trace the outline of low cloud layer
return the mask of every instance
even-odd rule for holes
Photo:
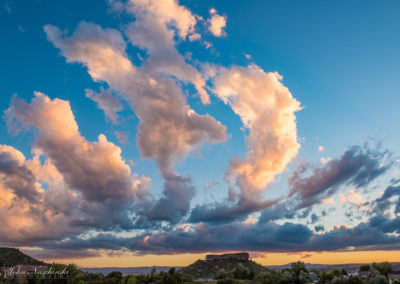
[[[135,237],[118,237],[108,234],[102,234],[90,239],[77,238],[61,243],[49,241],[46,245],[51,252],[51,247],[59,249],[64,247],[73,250],[84,250],[89,248],[104,249],[127,250],[140,254],[166,254],[212,252],[237,251],[272,252],[333,251],[381,250],[399,250],[400,238],[392,233],[399,233],[400,218],[392,219],[379,215],[366,222],[361,223],[353,228],[348,228],[343,225],[325,233],[315,233],[305,225],[292,223],[277,224],[272,222],[251,224],[244,222],[216,226],[203,224],[182,226],[170,231],[159,231],[148,235]]]

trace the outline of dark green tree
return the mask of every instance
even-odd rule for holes
[[[389,273],[393,271],[392,265],[389,262],[385,261],[386,262],[378,263],[374,263],[371,265],[381,273],[379,274],[381,274],[387,277]]]
[[[368,264],[364,264],[366,265],[361,265],[359,269],[359,271],[370,271],[371,269],[370,265]]]
[[[119,284],[123,278],[123,276],[121,272],[119,271],[113,271],[107,275],[106,278],[108,283],[112,283]]]
[[[308,273],[308,271],[304,263],[304,262],[299,261],[291,264],[291,269],[293,277],[294,283],[301,283],[300,279],[299,278],[302,271]]]

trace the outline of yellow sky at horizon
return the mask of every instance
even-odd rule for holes
[[[357,263],[367,263],[387,261],[392,262],[400,262],[400,251],[349,251],[345,252],[307,252],[285,253],[251,253],[253,260],[264,265],[282,265],[297,261],[302,261],[306,263],[319,264],[334,264]],[[129,267],[152,266],[186,266],[194,262],[199,259],[205,259],[206,253],[192,254],[194,253],[170,255],[153,255],[133,256],[126,253],[121,256],[109,256],[93,257],[77,259],[48,259],[47,262],[70,263],[74,263],[82,267],[94,268],[95,267]]]

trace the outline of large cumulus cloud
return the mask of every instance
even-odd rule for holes
[[[207,141],[220,142],[226,140],[225,127],[209,115],[199,115],[187,105],[185,97],[173,78],[165,75],[166,72],[173,76],[180,76],[173,70],[163,70],[160,74],[157,61],[150,61],[139,68],[133,65],[125,53],[125,43],[121,35],[116,30],[102,29],[96,25],[88,23],[81,23],[71,37],[63,37],[58,28],[51,26],[44,27],[48,38],[59,49],[69,62],[80,62],[86,65],[89,73],[94,80],[102,80],[108,83],[110,87],[122,93],[124,97],[135,112],[140,121],[138,126],[137,141],[142,157],[155,159],[157,165],[163,177],[166,181],[163,197],[154,204],[153,210],[148,210],[150,219],[157,215],[156,219],[174,221],[178,220],[176,212],[181,217],[185,215],[193,194],[193,188],[190,183],[190,179],[180,177],[175,171],[173,166],[175,160],[184,158],[187,154]],[[159,207],[168,208],[171,212],[166,211],[163,216],[154,212]],[[150,48],[150,44],[146,41],[135,38],[132,42],[140,42]],[[164,32],[171,33],[164,22],[161,26]],[[186,65],[182,63],[181,67],[176,67],[184,74],[188,73],[183,69]],[[149,35],[151,40],[156,43],[160,40]],[[140,17],[148,16],[147,12],[144,16],[140,14],[138,20],[140,25]],[[130,27],[130,35],[132,31],[136,27]],[[167,204],[159,204],[163,202]]]
[[[287,166],[296,155],[300,146],[297,140],[297,133],[295,112],[301,109],[300,104],[291,94],[287,88],[281,83],[282,77],[277,73],[267,73],[254,64],[247,67],[233,66],[229,68],[219,67],[211,67],[211,80],[214,85],[214,93],[225,103],[230,105],[235,113],[240,117],[245,127],[249,130],[249,134],[246,138],[246,145],[249,150],[245,154],[245,160],[235,156],[230,162],[227,170],[226,179],[239,187],[240,193],[237,201],[198,206],[192,211],[191,221],[231,221],[238,216],[242,218],[249,214],[274,204],[276,200],[262,201],[261,194],[275,178],[275,176],[285,171]]]
[[[0,146],[1,170],[0,189],[3,196],[0,203],[1,217],[3,226],[0,231],[3,243],[28,245],[46,239],[58,239],[70,234],[81,233],[91,229],[109,230],[114,229],[131,229],[135,227],[134,218],[136,212],[149,198],[147,187],[150,180],[146,177],[133,174],[129,167],[121,157],[121,149],[107,140],[104,135],[99,135],[98,141],[89,142],[82,136],[68,102],[58,99],[53,99],[36,91],[33,100],[29,103],[14,96],[10,108],[5,111],[10,128],[19,125],[19,129],[32,129],[36,133],[32,159],[27,160],[22,153],[10,146]],[[41,156],[46,160],[41,163]]]
[[[98,201],[136,199],[145,194],[144,189],[140,187],[132,177],[130,168],[121,157],[121,149],[112,143],[103,135],[99,135],[97,142],[88,142],[79,132],[77,124],[68,102],[58,99],[53,100],[41,93],[35,91],[35,97],[30,104],[13,96],[11,107],[7,111],[9,120],[13,119],[18,122],[24,127],[34,127],[37,131],[35,147],[47,156],[63,176],[66,183],[72,188],[80,192],[87,201]]]
[[[218,68],[216,76],[213,80],[215,94],[232,107],[233,111],[240,117],[245,127],[249,129],[249,135],[246,139],[246,144],[249,149],[244,160],[236,158],[231,161],[228,169],[227,178],[233,177],[245,196],[249,198],[258,198],[258,193],[264,190],[277,174],[283,172],[288,164],[296,155],[300,146],[297,140],[297,133],[295,112],[300,110],[300,103],[294,98],[286,87],[281,83],[282,77],[277,73],[265,73],[259,66],[251,65],[247,67],[234,66],[230,68]]]

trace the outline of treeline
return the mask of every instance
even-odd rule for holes
[[[256,284],[303,284],[310,283],[333,284],[389,284],[388,276],[393,270],[391,264],[387,262],[377,263],[370,265],[362,265],[356,275],[349,275],[346,270],[334,270],[327,272],[322,272],[316,269],[312,269],[308,270],[303,262],[296,262],[291,264],[290,268],[279,270],[267,270],[263,272],[256,273],[250,270],[239,263],[236,267],[229,271],[222,269],[219,270],[213,281],[204,280],[203,283],[231,284],[247,283]],[[50,274],[45,276],[45,279],[38,279],[38,275],[27,275],[24,280],[5,280],[1,283],[57,284],[100,284],[104,283],[111,284],[171,284],[198,283],[202,281],[194,281],[191,276],[182,274],[174,268],[171,269],[167,272],[157,272],[154,268],[149,274],[133,275],[124,275],[120,272],[114,271],[106,275],[99,273],[93,273],[85,272],[79,269],[73,264],[68,265],[54,264],[48,269],[52,271],[62,271],[67,272],[61,275],[57,274]],[[400,283],[397,279],[391,283]]]

